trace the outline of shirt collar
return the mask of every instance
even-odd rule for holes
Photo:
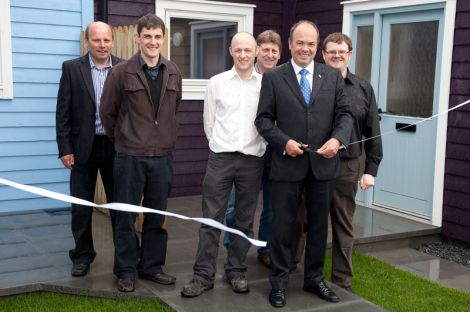
[[[345,78],[344,77],[345,83],[350,83],[348,84],[354,85],[355,79],[353,78],[355,78],[353,74],[349,71],[349,67],[347,70],[347,74]]]
[[[254,69],[257,73],[261,73],[260,72],[259,68],[256,62],[254,65]]]
[[[293,67],[295,74],[298,75],[299,73],[303,68],[296,64],[293,59],[291,59],[291,63]],[[308,71],[308,73],[313,75],[314,71],[314,61],[312,61],[309,65],[304,68]]]
[[[163,59],[161,55],[159,56],[159,60],[156,66],[152,67],[149,67],[146,63],[142,57],[140,53],[138,53],[138,60],[140,68],[146,69],[144,68],[154,69],[158,69],[163,63]]]
[[[260,75],[254,68],[254,66],[250,76],[247,80],[249,80],[254,79],[252,78],[259,79],[261,77],[261,73]],[[230,78],[237,78],[241,80],[238,74],[235,69],[235,67],[234,65],[230,71]]]
[[[89,57],[90,67],[92,68],[99,69],[94,63],[90,54],[88,55]],[[109,64],[106,66],[101,69],[107,69],[112,67],[112,59],[110,55],[109,60]]]

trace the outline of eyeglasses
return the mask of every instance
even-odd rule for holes
[[[323,51],[327,54],[333,56],[337,54],[341,56],[343,56],[347,54],[352,51],[339,50],[341,51],[331,50],[329,51]]]

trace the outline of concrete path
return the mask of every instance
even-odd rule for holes
[[[270,306],[267,299],[270,288],[268,280],[268,270],[257,262],[255,247],[250,248],[247,261],[249,269],[247,274],[251,291],[247,294],[234,294],[223,279],[223,263],[226,255],[224,247],[219,249],[218,267],[219,271],[216,277],[215,288],[196,298],[190,299],[180,297],[181,287],[191,279],[193,261],[197,246],[199,224],[191,221],[169,219],[169,237],[167,261],[165,271],[178,277],[175,286],[162,286],[148,281],[138,280],[135,294],[120,294],[115,287],[116,279],[112,273],[113,249],[109,219],[101,213],[94,213],[93,225],[96,250],[98,254],[91,268],[90,274],[82,278],[70,277],[71,262],[68,258],[68,251],[73,245],[73,239],[70,232],[70,212],[66,210],[42,211],[26,214],[0,215],[0,296],[43,290],[101,297],[142,297],[159,298],[177,311],[254,311],[276,310]],[[341,299],[341,303],[328,303],[302,290],[303,268],[301,264],[291,275],[287,298],[287,306],[281,311],[382,311],[380,308],[361,298],[336,287],[332,286]],[[419,223],[365,208],[359,208],[356,217],[356,232],[358,245],[384,238],[390,239],[413,233],[435,233],[436,229]],[[200,216],[200,196],[170,199],[169,211],[192,216]],[[255,219],[259,218],[259,210]]]

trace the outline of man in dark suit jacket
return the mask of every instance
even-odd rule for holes
[[[113,39],[111,27],[103,22],[96,22],[88,25],[85,34],[85,44],[89,52],[82,57],[64,62],[62,66],[62,72],[57,99],[56,120],[56,129],[59,157],[66,168],[71,169],[70,186],[71,195],[93,202],[98,169],[100,172],[108,202],[113,201],[113,167],[114,149],[113,145],[106,135],[99,116],[99,105],[104,82],[111,67],[122,60],[111,55],[113,44]],[[72,204],[72,218],[71,225],[76,247],[70,251],[69,255],[73,263],[72,276],[83,276],[88,273],[90,264],[94,259],[96,255],[93,244],[91,223],[93,208]],[[111,213],[112,221],[115,213]]]
[[[271,171],[273,201],[273,234],[271,246],[272,262],[270,281],[272,288],[269,298],[270,303],[277,308],[285,305],[285,290],[287,286],[294,238],[297,212],[301,195],[305,191],[308,227],[305,257],[304,289],[330,302],[336,302],[340,299],[324,282],[323,269],[328,227],[328,218],[333,182],[339,171],[339,160],[337,153],[341,145],[347,145],[350,137],[352,122],[350,106],[343,94],[344,81],[339,71],[313,61],[318,45],[319,33],[315,24],[309,21],[300,21],[291,28],[289,43],[292,60],[264,74],[263,78],[257,117],[255,123],[259,132],[273,148]]]

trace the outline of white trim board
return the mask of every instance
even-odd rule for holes
[[[12,99],[13,97],[12,60],[11,37],[11,27],[10,4],[10,0],[1,0],[0,3],[0,71],[0,99]]]

